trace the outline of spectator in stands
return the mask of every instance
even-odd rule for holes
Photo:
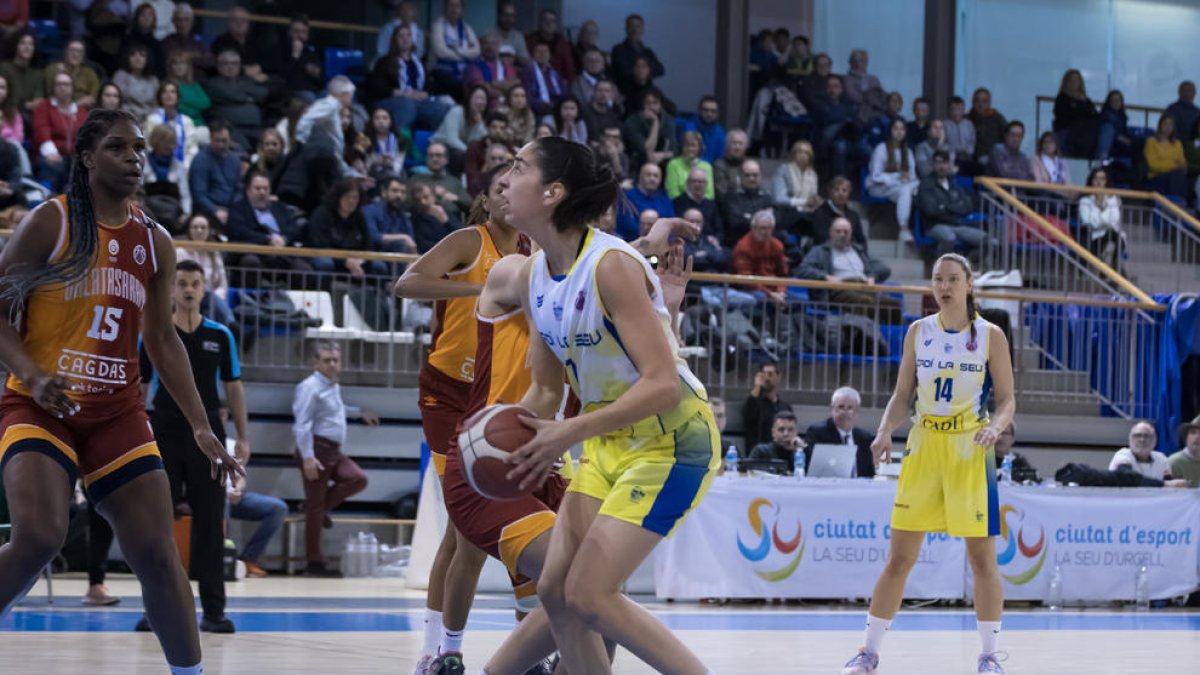
[[[773,416],[770,432],[771,441],[761,442],[751,448],[748,459],[755,461],[772,461],[777,463],[782,462],[785,475],[791,475],[794,471],[794,460],[796,451],[807,446],[804,440],[797,435],[797,417],[790,409],[778,412]]]
[[[765,209],[753,213],[748,233],[741,237],[733,248],[733,268],[735,274],[772,277],[789,277],[788,263],[783,243],[775,235],[775,218],[773,210]],[[749,288],[775,305],[782,305],[787,302],[786,287],[768,284],[759,284]]]
[[[832,59],[827,53],[818,53],[813,60],[813,69],[811,73],[803,78],[799,92],[802,101],[808,110],[812,111],[819,102],[825,95],[828,79],[832,74]]]
[[[664,110],[674,116],[677,110],[674,102],[667,98],[653,83],[651,66],[647,57],[638,57],[635,61],[633,75],[630,85],[623,94],[624,98],[623,103],[627,115],[631,115],[641,112],[645,103],[645,97],[651,92],[656,92]]]
[[[631,160],[625,148],[621,126],[617,124],[605,128],[600,138],[592,143],[594,149],[610,166],[614,173],[614,177],[623,188],[632,187],[631,170]]]
[[[587,99],[588,103],[581,112],[581,116],[587,128],[590,141],[599,141],[607,128],[615,126],[622,127],[621,109],[615,103],[616,89],[612,82],[602,79],[597,81],[592,91],[592,96]],[[582,81],[587,75],[586,71],[576,82]]]
[[[955,96],[950,99],[948,111],[948,118],[944,120],[946,142],[953,152],[952,156],[964,175],[978,175],[979,167],[976,161],[976,135],[973,122],[965,114],[965,103],[961,97]]]
[[[1200,120],[1200,107],[1196,106],[1194,102],[1196,95],[1196,85],[1191,81],[1182,81],[1178,87],[1178,99],[1166,108],[1165,115],[1171,117],[1174,121],[1177,134],[1181,142],[1190,145],[1195,139],[1195,131],[1197,124]]]
[[[704,236],[709,236],[715,238],[714,245],[721,246],[724,239],[724,228],[719,206],[712,196],[711,181],[711,174],[699,166],[690,170],[687,176],[684,192],[673,199],[672,204],[675,213],[682,215],[689,209],[697,209],[702,215],[704,222]]]
[[[1187,166],[1182,143],[1176,136],[1176,116],[1164,113],[1159,120],[1155,136],[1146,139],[1144,149],[1149,188],[1173,197],[1186,198],[1187,190]]]
[[[533,140],[537,124],[537,120],[529,104],[528,93],[524,85],[517,85],[511,89],[507,101],[507,106],[501,109],[508,119],[509,128],[514,145],[522,146]]]
[[[285,87],[293,95],[301,95],[310,100],[315,99],[318,92],[323,88],[325,81],[322,75],[322,54],[310,40],[311,29],[308,16],[301,14],[291,18],[288,28],[288,39],[282,61],[281,75]]]
[[[792,144],[790,155],[791,161],[780,165],[772,179],[772,191],[776,207],[781,212],[787,214],[783,219],[785,229],[792,230],[796,224],[803,223],[803,231],[810,236],[811,217],[814,210],[820,205],[819,186],[819,178],[814,168],[814,153],[811,143],[805,140],[798,140]]]
[[[1125,237],[1121,222],[1122,205],[1120,197],[1114,194],[1084,194],[1079,201],[1079,220],[1082,230],[1080,234],[1084,244],[1090,251],[1114,269],[1121,270]],[[1095,189],[1102,190],[1108,187],[1108,171],[1103,167],[1096,167],[1089,173],[1087,186]]]
[[[273,198],[269,178],[259,172],[252,170],[246,173],[244,196],[229,208],[226,229],[230,241],[271,247],[284,254],[287,248],[302,243],[302,229],[293,217],[287,205]],[[231,254],[230,259],[231,266],[256,270],[269,268],[282,270],[311,271],[313,267],[308,258],[252,254]],[[214,130],[214,144],[218,137]]]
[[[283,136],[276,128],[268,127],[261,133],[259,143],[255,154],[250,157],[250,168],[256,169],[267,175],[270,179],[273,191],[277,191],[282,172],[285,167],[285,145]]]
[[[931,107],[927,98],[917,97],[912,104],[913,121],[908,122],[907,139],[911,148],[916,147],[926,139],[931,121]]]
[[[844,78],[845,96],[847,101],[858,106],[859,118],[865,122],[885,112],[887,108],[887,95],[878,78],[867,72],[870,57],[865,49],[854,49],[849,56],[849,68]]]
[[[1138,421],[1130,430],[1128,447],[1119,449],[1111,459],[1108,470],[1117,471],[1128,470],[1154,480],[1167,481],[1173,478],[1167,456],[1153,448],[1156,446],[1156,432],[1152,424],[1146,421]]]
[[[487,91],[483,86],[475,85],[468,91],[464,104],[452,106],[433,135],[431,140],[444,144],[451,151],[451,165],[461,166],[469,144],[487,136],[485,117],[488,111],[489,101]]]
[[[882,113],[869,121],[868,132],[868,143],[872,148],[879,144],[886,142],[892,125],[896,120],[905,121],[903,117],[903,96],[898,92],[891,92],[887,96],[885,109]]]
[[[205,126],[204,114],[211,108],[212,102],[204,88],[194,80],[192,63],[186,52],[171,52],[168,58],[168,72],[167,81],[174,83],[178,87],[179,95],[179,108],[182,113],[189,117],[197,128]]]
[[[985,234],[977,225],[965,224],[964,219],[974,211],[973,197],[953,180],[953,166],[947,153],[940,151],[934,154],[934,174],[921,183],[918,193],[918,208],[921,214],[924,233],[937,241],[936,256],[951,252],[960,244],[974,250],[984,242]]]
[[[378,417],[354,407],[345,407],[338,382],[341,370],[340,348],[333,342],[320,342],[314,349],[314,373],[297,385],[293,401],[294,433],[296,445],[296,458],[304,479],[307,574],[322,576],[337,576],[337,571],[326,569],[321,547],[323,530],[333,526],[329,514],[348,498],[364,490],[367,485],[367,477],[354,461],[341,452],[346,440],[346,418],[361,417],[368,425],[379,425]]]
[[[732,192],[741,191],[741,166],[745,159],[749,144],[749,137],[745,131],[740,129],[734,129],[729,131],[724,155],[714,163],[714,187],[719,199]]]
[[[0,138],[19,144],[23,143],[25,136],[23,117],[20,111],[18,111],[16,101],[9,94],[10,87],[6,78],[0,74]]]
[[[402,26],[408,27],[413,45],[413,53],[419,59],[426,53],[425,34],[418,21],[418,14],[416,3],[411,0],[404,0],[396,6],[394,18],[387,23],[381,28],[377,38],[376,51],[377,58],[381,58],[390,52],[396,29]]]
[[[394,30],[390,50],[375,63],[367,85],[368,93],[377,105],[388,110],[393,119],[393,129],[398,135],[406,130],[421,129],[436,129],[449,108],[439,100],[430,96],[425,68],[415,50],[411,30],[403,25]]]
[[[576,74],[582,74],[586,68],[586,58],[587,52],[593,49],[600,51],[600,55],[606,70],[609,58],[608,53],[604,51],[600,45],[599,24],[594,20],[588,19],[583,22],[576,33],[576,42],[572,49]],[[587,100],[585,97],[579,100]]]
[[[742,407],[742,428],[748,457],[749,450],[771,437],[771,431],[776,414],[784,411],[791,412],[792,406],[780,398],[780,373],[778,365],[773,361],[767,361],[760,364],[758,371],[755,375],[750,392]]]
[[[444,206],[439,203],[430,184],[422,182],[413,182],[410,186],[410,190],[412,202],[411,219],[417,251],[423,254],[432,248],[446,236],[460,227],[460,220],[455,216],[450,214]]]
[[[1200,487],[1200,415],[1190,422],[1181,426],[1180,433],[1185,446],[1169,457],[1168,468],[1171,475],[1178,479],[1186,480],[1189,487],[1194,488]]]
[[[374,176],[379,175],[403,177],[405,159],[408,147],[408,143],[405,137],[394,134],[391,114],[385,108],[377,108],[372,112],[371,123],[367,132],[371,145],[368,156],[367,163],[369,175]]]
[[[681,211],[677,208],[676,212],[684,219],[699,229],[701,233],[697,240],[685,242],[685,255],[693,260],[695,271],[720,273],[729,270],[731,255],[729,250],[722,246],[720,234],[709,225],[704,215],[698,208],[690,207]]]
[[[121,90],[123,97],[123,109],[142,121],[153,110],[160,80],[147,68],[147,52],[144,45],[134,44],[126,50],[123,66],[113,75],[113,81]]]
[[[39,101],[47,96],[46,83],[33,32],[27,28],[22,28],[9,36],[4,53],[4,58],[0,65],[0,75],[6,79],[9,85],[9,95],[23,112],[32,111]]]
[[[448,168],[449,155],[446,146],[440,143],[430,143],[426,150],[426,166],[424,171],[418,172],[414,175],[413,182],[426,183],[432,187],[437,203],[444,207],[450,215],[459,219],[469,212],[472,200],[464,187],[460,176],[453,175]],[[416,196],[414,188],[410,184],[410,192]]]
[[[836,218],[830,226],[828,241],[810,249],[804,258],[797,273],[799,278],[823,281],[873,285],[885,282],[892,272],[884,263],[870,257],[853,242],[851,224],[847,218]],[[863,290],[839,289],[826,291],[813,288],[809,293],[814,301],[831,303],[860,309],[878,322],[891,325],[900,324],[902,320],[900,299],[882,293]]]
[[[472,195],[478,195],[486,187],[482,180],[490,149],[494,145],[500,145],[504,150],[506,155],[510,153],[514,155],[516,150],[512,145],[507,116],[502,113],[492,112],[486,114],[486,133],[485,137],[473,141],[468,145],[464,164],[464,172],[466,176],[468,185],[468,192]]]
[[[992,149],[987,162],[988,171],[993,175],[1002,178],[1029,181],[1033,181],[1034,177],[1029,159],[1021,150],[1025,129],[1022,122],[1014,120],[1006,125],[1004,131],[1004,141],[995,145]]]
[[[1038,141],[1038,147],[1035,155],[1030,161],[1030,169],[1036,182],[1051,185],[1072,185],[1068,164],[1061,155],[1058,140],[1058,135],[1053,132],[1044,132]],[[1067,198],[1073,198],[1073,194],[1068,192],[1055,193]]]
[[[432,54],[431,93],[454,95],[462,90],[467,65],[476,60],[480,55],[480,44],[475,32],[463,17],[463,0],[445,0],[443,15],[434,21],[430,29],[430,47]]]
[[[991,106],[991,92],[986,88],[980,87],[975,90],[972,100],[972,107],[967,117],[972,124],[975,132],[975,144],[973,155],[976,161],[985,164],[989,161],[992,155],[994,148],[1007,138],[1010,128],[1004,116]],[[1022,124],[1022,138],[1024,128]]]
[[[372,243],[371,234],[361,209],[362,194],[357,181],[350,179],[343,179],[334,184],[324,198],[322,205],[314,211],[306,229],[305,244],[311,248],[334,249],[345,251],[365,251],[370,249]],[[386,264],[377,260],[365,260],[359,257],[335,258],[318,257],[310,260],[313,267],[320,272],[348,273],[352,279],[360,280],[369,275],[375,276],[387,274]]]
[[[846,176],[851,161],[856,161],[861,158],[863,145],[863,127],[859,119],[859,110],[857,105],[844,99],[842,79],[834,74],[826,78],[825,94],[817,100],[812,110],[818,143],[817,147],[820,154],[828,159],[833,173]]]
[[[799,78],[804,78],[812,73],[814,66],[810,42],[807,36],[797,34],[793,37],[785,66],[790,79],[794,82]]]
[[[95,105],[100,85],[100,80],[96,71],[86,64],[86,54],[84,42],[78,39],[73,39],[67,43],[62,61],[52,63],[45,69],[46,83],[46,90],[52,90],[54,76],[59,72],[65,72],[71,75],[75,83],[76,97],[76,102],[89,109]]]
[[[174,32],[173,21],[173,17],[175,6],[174,0],[136,0],[132,4],[139,6],[144,5],[151,5],[155,11],[155,25],[153,31],[154,39],[161,40]]]
[[[996,439],[995,448],[995,468],[998,477],[1005,457],[1012,455],[1012,472],[1011,479],[1014,483],[1021,484],[1029,481],[1040,483],[1041,479],[1036,470],[1025,457],[1013,451],[1013,447],[1015,436],[1015,425],[1009,424]]]
[[[853,183],[847,178],[838,174],[827,183],[827,200],[813,212],[812,236],[814,244],[820,244],[828,240],[829,229],[835,219],[846,218],[852,225],[852,241],[864,251],[868,251],[868,242],[860,215],[849,204]]]
[[[491,34],[481,38],[481,57],[468,66],[465,74],[464,83],[468,90],[476,86],[482,86],[487,92],[490,100],[502,100],[512,88],[520,83],[520,72],[516,63],[515,52],[510,45],[498,43],[498,38]]]
[[[1126,158],[1132,158],[1133,140],[1128,131],[1128,121],[1123,94],[1120,90],[1111,90],[1105,98],[1105,102],[1100,111],[1101,125],[1110,125],[1113,129],[1114,142],[1112,146],[1111,155]]]
[[[350,177],[363,178],[362,172],[348,164],[345,155],[347,140],[343,126],[343,113],[348,112],[355,92],[355,85],[343,74],[331,79],[327,87],[328,95],[314,102],[298,120],[294,134],[294,144],[302,146],[300,154],[292,161],[302,167],[309,181],[301,192],[321,189],[320,185],[311,183],[313,176],[325,174],[324,182],[332,182],[337,179]]]
[[[652,209],[646,209],[639,214],[638,221],[638,229],[639,237],[643,237],[647,235],[652,227],[660,218],[658,212]]]
[[[1062,152],[1073,156],[1089,158],[1095,156],[1101,160],[1108,159],[1116,131],[1112,126],[1103,124],[1094,103],[1087,96],[1084,82],[1079,69],[1069,69],[1064,73],[1054,105],[1053,129]]]
[[[145,117],[143,129],[148,137],[149,132],[159,125],[167,125],[174,130],[177,138],[176,149],[176,156],[187,168],[199,150],[199,140],[193,121],[179,110],[179,89],[175,83],[168,81],[161,84],[155,98],[158,107],[150,111]]]
[[[670,198],[661,188],[663,179],[661,170],[656,163],[646,162],[641,167],[636,187],[625,189],[625,195],[633,206],[633,212],[623,208],[618,210],[616,230],[617,235],[628,241],[632,241],[640,236],[636,218],[644,211],[651,208],[656,211],[663,217],[672,217],[676,215]]]
[[[727,426],[727,409],[725,400],[718,396],[710,395],[708,402],[711,411],[719,434],[721,435],[721,448],[728,448],[731,444],[728,439],[724,437],[724,432]]]
[[[912,209],[912,201],[920,184],[916,175],[916,161],[906,141],[907,126],[902,119],[896,119],[891,124],[887,141],[879,144],[872,154],[869,171],[866,182],[867,191],[874,197],[887,198],[896,204],[896,216],[903,239],[906,234],[911,238],[909,227]]]
[[[638,58],[645,58],[650,74],[650,79],[661,77],[665,74],[665,69],[654,52],[643,43],[644,29],[644,20],[640,15],[632,14],[626,17],[625,26],[626,39],[612,48],[611,52],[614,77],[619,90],[627,99],[634,86],[634,68]]]
[[[217,76],[208,79],[203,86],[212,103],[210,119],[227,121],[233,140],[242,148],[247,150],[256,146],[258,134],[262,126],[261,106],[266,101],[269,91],[267,86],[241,73],[242,67],[241,57],[235,49],[229,48],[217,52]]]
[[[711,164],[725,155],[726,133],[719,121],[720,109],[717,99],[711,95],[707,95],[701,98],[698,108],[698,118],[688,117],[677,120],[677,124],[680,134],[690,131],[699,132],[703,140],[704,151],[701,156],[703,160]]]
[[[573,97],[568,95],[559,100],[555,109],[553,119],[557,136],[573,142],[586,145],[589,139],[586,125],[580,117],[580,103]]]
[[[731,245],[743,239],[750,229],[752,218],[762,210],[773,210],[774,198],[761,187],[762,178],[760,164],[754,160],[746,160],[741,163],[741,189],[730,193],[717,203],[721,205],[726,237],[726,245]]]
[[[111,82],[105,82],[101,86],[98,98],[98,108],[108,110],[119,110],[123,102],[120,88]]]
[[[526,36],[518,29],[518,15],[515,3],[507,1],[498,2],[496,13],[497,25],[492,31],[481,38],[481,43],[491,37],[497,47],[506,45],[512,48],[512,52],[520,64],[526,63],[530,57],[526,42]]]
[[[256,80],[261,73],[261,65],[259,57],[260,46],[255,44],[250,38],[250,20],[248,11],[242,6],[236,5],[230,8],[226,24],[226,31],[213,40],[211,52],[219,59],[222,52],[228,50],[232,50],[239,54],[239,75],[243,64],[246,68],[246,75]]]
[[[850,445],[857,447],[855,471],[853,475],[859,478],[872,478],[875,474],[875,461],[870,447],[874,434],[856,426],[861,406],[861,398],[859,392],[852,387],[844,386],[835,390],[831,396],[830,415],[823,423],[809,426],[805,432],[806,452],[806,464],[811,468],[813,452],[817,444]]]
[[[608,79],[606,64],[603,53],[599,48],[591,47],[582,55],[582,61],[578,76],[572,80],[568,92],[580,102],[592,102],[595,89],[600,81]]]
[[[630,112],[625,121],[625,141],[634,162],[641,163],[648,162],[659,164],[673,157],[676,149],[676,130],[674,118],[664,109],[662,93],[652,88],[644,93],[640,112]]]
[[[929,123],[925,139],[916,146],[914,154],[916,160],[917,178],[922,181],[933,174],[933,155],[939,150],[945,152],[950,159],[952,165],[955,165],[956,153],[953,147],[946,139],[946,123],[939,119],[934,119]]]
[[[24,176],[23,162],[28,161],[21,155],[25,152],[18,143],[10,141],[0,141],[0,212],[8,211],[9,222],[6,227],[12,227],[19,223],[26,205],[26,198],[22,184]]]
[[[161,201],[154,201],[149,204],[160,222],[170,230],[175,230],[182,214],[192,213],[192,201],[188,184],[187,167],[176,153],[177,139],[176,130],[170,126],[161,124],[154,127],[147,138],[149,147],[143,172],[143,183],[146,187],[147,199],[161,200],[165,198],[172,201],[171,209],[160,208]]]
[[[214,62],[211,54],[209,40],[195,30],[195,17],[193,8],[187,2],[179,2],[175,6],[170,19],[175,31],[161,40],[162,49],[167,56],[167,78],[171,77],[171,56],[175,51],[187,56],[190,67],[208,70]]]
[[[682,134],[681,149],[681,155],[673,158],[668,162],[665,189],[670,199],[675,199],[686,192],[688,176],[695,169],[701,169],[708,177],[708,182],[704,193],[708,199],[715,199],[715,193],[712,182],[712,165],[700,158],[703,152],[703,143],[700,133],[696,131],[689,131]]]
[[[78,132],[87,118],[88,111],[74,102],[73,80],[68,73],[59,73],[55,78],[51,96],[40,101],[33,111],[33,142],[38,154],[35,170],[39,181],[49,183],[54,192],[61,191],[69,170],[68,158],[74,155],[74,147]]]
[[[205,293],[200,305],[201,313],[226,326],[234,326],[237,322],[228,304],[229,285],[222,253],[218,251],[176,247],[177,261],[190,260],[198,264],[203,270],[205,281]],[[207,242],[215,240],[209,219],[204,214],[192,213],[182,220],[183,237],[190,241]]]
[[[575,78],[577,71],[570,43],[560,30],[559,14],[551,9],[544,9],[539,12],[537,30],[528,33],[525,38],[528,51],[533,60],[537,61],[536,48],[538,44],[545,44],[549,50],[548,66],[562,77],[565,82]]]
[[[284,523],[288,512],[287,504],[281,499],[247,490],[247,476],[235,476],[234,483],[226,489],[227,507],[227,518],[260,523],[237,557],[245,564],[247,577],[262,578],[269,575],[258,563],[268,544]]]
[[[165,57],[160,40],[155,37],[155,29],[158,22],[156,9],[151,5],[144,4],[137,7],[130,24],[129,31],[125,44],[125,53],[136,47],[145,48],[146,60],[145,72],[156,77],[165,75]]]
[[[401,253],[416,253],[418,249],[414,236],[413,226],[407,210],[408,194],[407,185],[401,177],[391,176],[381,182],[381,197],[361,209],[368,228],[372,250]]]
[[[521,75],[522,83],[531,98],[530,106],[540,119],[552,114],[557,102],[566,94],[566,82],[550,62],[551,54],[550,47],[547,43],[537,42],[531,47],[532,59]]]

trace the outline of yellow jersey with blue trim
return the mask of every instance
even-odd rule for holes
[[[941,321],[939,313],[922,319],[914,323],[917,388],[914,423],[930,430],[956,433],[973,431],[985,425],[988,419],[987,404],[991,388],[991,381],[988,369],[988,353],[992,324],[977,315],[972,321],[975,337],[969,327],[959,331],[946,330]]]
[[[603,306],[596,279],[596,269],[604,256],[610,254],[628,255],[639,262],[652,289],[652,300],[659,329],[666,337],[676,364],[682,397],[678,405],[670,410],[648,418],[612,434],[636,436],[656,436],[674,431],[707,406],[707,395],[703,386],[679,355],[678,343],[670,324],[670,316],[663,303],[659,279],[644,257],[623,240],[589,227],[579,254],[566,275],[551,275],[543,250],[533,255],[529,283],[529,307],[540,338],[564,365],[572,389],[580,400],[584,413],[609,405],[636,383],[640,376],[611,317]]]

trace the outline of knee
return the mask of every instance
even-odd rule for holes
[[[65,540],[68,525],[64,522],[40,522],[34,527],[22,526],[13,528],[11,542],[12,552],[28,567],[35,571],[51,561],[61,549]]]
[[[131,546],[126,550],[125,542],[122,542],[122,548],[130,565],[140,580],[144,581],[148,579],[163,580],[168,578],[173,574],[181,572],[182,568],[172,539],[166,537],[165,541],[138,546]]]
[[[896,576],[907,576],[917,561],[917,554],[899,554],[893,553],[889,559],[885,567],[885,574]]]
[[[365,490],[368,484],[368,479],[365,473],[359,472],[347,481],[348,486],[356,493]]]
[[[561,613],[567,609],[565,586],[565,578],[560,575],[553,573],[544,568],[542,576],[537,580],[537,593],[539,601],[548,613],[555,614]]]
[[[281,500],[276,499],[272,501],[269,513],[266,519],[277,527],[286,519],[287,513],[287,504]]]
[[[566,609],[580,620],[589,625],[595,625],[600,618],[603,595],[592,585],[581,579],[576,575],[571,575],[568,579],[565,591]]]

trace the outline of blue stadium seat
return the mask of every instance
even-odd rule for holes
[[[30,19],[29,26],[35,37],[39,52],[43,54],[47,61],[56,61],[61,59],[65,48],[65,42],[56,20],[52,19]]]
[[[868,192],[867,185],[867,181],[869,174],[869,169],[865,167],[861,170],[860,183],[860,194],[859,201],[864,206],[872,204],[883,204],[891,202],[887,197],[877,197],[873,196]]]
[[[327,79],[343,74],[356,84],[361,86],[367,75],[366,63],[363,50],[354,49],[338,49],[330,48],[325,50],[325,75]]]

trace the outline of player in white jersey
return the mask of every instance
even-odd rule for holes
[[[970,262],[955,253],[939,257],[933,269],[933,289],[940,312],[916,321],[908,330],[896,386],[871,447],[878,461],[889,461],[893,431],[903,423],[915,393],[915,414],[906,449],[892,515],[890,557],[874,589],[868,616],[864,646],[846,665],[842,675],[863,675],[876,672],[882,639],[902,601],[906,579],[918,557],[926,532],[944,532],[964,539],[975,582],[975,607],[982,648],[978,661],[979,673],[1003,673],[997,648],[1003,601],[993,539],[1000,527],[993,445],[1015,414],[1012,366],[1007,339],[1000,329],[976,315]],[[995,413],[988,417],[988,399],[994,391]]]
[[[609,656],[600,634],[623,646],[660,673],[705,675],[708,670],[667,627],[620,592],[624,581],[704,495],[720,462],[719,438],[704,389],[680,358],[663,292],[682,293],[681,284],[662,285],[637,248],[590,227],[618,198],[621,192],[609,166],[598,163],[588,147],[557,138],[544,138],[523,147],[502,185],[501,206],[507,220],[542,246],[520,272],[528,292],[522,300],[531,324],[531,350],[532,386],[520,403],[540,416],[525,421],[538,435],[512,455],[512,476],[531,486],[545,479],[565,450],[582,441],[584,449],[579,468],[560,509],[537,587],[567,673],[609,673]],[[551,420],[561,398],[564,373],[583,406],[582,414],[559,423]],[[489,662],[487,675],[508,675],[510,671]],[[517,631],[533,630],[529,619]]]

